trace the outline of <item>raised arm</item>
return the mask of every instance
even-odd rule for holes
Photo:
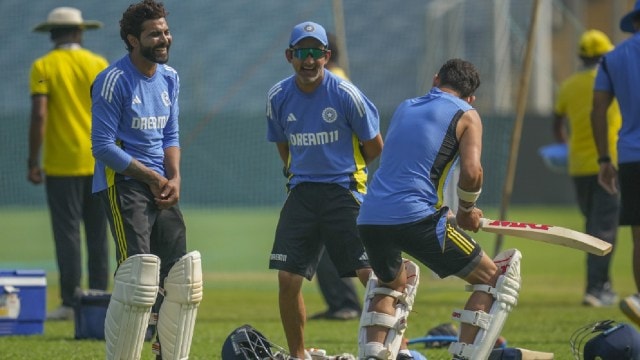
[[[456,128],[456,132],[460,145],[459,151],[460,155],[460,173],[457,191],[459,199],[458,211],[456,217],[457,222],[460,227],[466,230],[477,231],[480,225],[480,220],[483,214],[481,210],[475,206],[481,191],[483,182],[483,169],[481,163],[482,139],[482,123],[479,114],[474,110],[468,110],[460,119]]]

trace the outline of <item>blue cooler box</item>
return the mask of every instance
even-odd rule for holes
[[[44,322],[46,315],[46,274],[44,270],[6,270],[0,269],[0,336],[7,335],[17,335],[40,334],[44,333]]]
[[[103,291],[93,290],[88,290],[80,293],[76,302],[77,303],[74,309],[75,329],[75,339],[94,339],[105,340],[104,327],[106,314],[111,296],[111,294]]]

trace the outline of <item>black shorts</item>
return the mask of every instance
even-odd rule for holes
[[[619,179],[621,199],[620,220],[619,225],[627,225],[636,226],[640,225],[640,162],[633,162],[631,163],[623,163],[619,164]]]
[[[130,256],[138,254],[153,254],[159,257],[161,261],[160,275],[162,282],[174,263],[186,254],[186,228],[183,217],[178,205],[162,210],[155,205],[154,197],[147,185],[136,180],[127,180],[117,181],[114,186],[98,193],[103,201],[115,243],[117,264],[119,265]]]
[[[356,223],[360,204],[349,190],[337,184],[319,183],[303,183],[294,187],[290,192],[281,211],[274,242],[270,257],[269,268],[282,270],[300,275],[310,280],[315,273],[324,246],[340,275],[344,277],[355,276],[355,270],[369,267],[368,260],[362,244],[359,239]]]
[[[452,275],[464,278],[476,267],[482,257],[482,250],[478,244],[455,224],[455,218],[447,219],[448,208],[442,208],[437,212],[417,222],[397,225],[358,225],[360,235],[368,254],[370,263],[376,276],[383,282],[392,282],[396,277],[402,263],[402,251],[411,256],[428,267],[442,278]],[[440,245],[439,239],[444,239],[444,245]]]

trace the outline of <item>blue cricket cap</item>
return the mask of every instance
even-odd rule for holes
[[[633,26],[633,20],[635,16],[639,13],[640,13],[640,0],[636,0],[633,10],[627,14],[621,19],[620,24],[620,29],[625,32],[632,33],[636,32]]]
[[[291,34],[289,44],[290,46],[294,46],[297,43],[304,38],[308,37],[312,37],[320,41],[325,47],[328,46],[328,40],[327,35],[325,30],[322,26],[318,24],[313,22],[308,21],[299,24],[294,27]]]

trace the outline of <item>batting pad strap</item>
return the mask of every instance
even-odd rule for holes
[[[403,330],[406,328],[406,322],[404,318],[399,319],[397,316],[376,312],[367,312],[361,316],[360,325],[361,327],[378,326],[382,326],[390,329]]]
[[[479,197],[482,191],[482,189],[480,189],[476,191],[469,191],[463,190],[458,184],[457,189],[457,195],[460,200],[470,203],[475,203]]]
[[[367,359],[371,358],[380,359],[394,359],[392,352],[381,343],[377,342],[368,342],[363,347],[363,358]]]
[[[406,293],[400,292],[389,288],[383,287],[380,287],[373,289],[370,295],[372,297],[376,295],[385,295],[394,298],[399,302],[412,308],[414,298],[408,298]]]
[[[482,311],[460,310],[455,310],[452,314],[452,319],[461,322],[469,324],[483,329],[487,329],[490,324],[492,316],[487,313]]]
[[[158,319],[158,313],[156,312],[152,312],[150,315],[148,325],[157,325]]]
[[[474,355],[475,345],[459,342],[455,342],[450,344],[450,345],[447,351],[453,355],[463,359],[470,359]]]
[[[493,287],[489,285],[485,284],[477,284],[475,285],[465,285],[465,291],[472,292],[478,291],[483,292],[490,294],[495,298],[496,296],[496,289]]]
[[[465,285],[465,290],[471,292],[479,291],[487,293],[493,296],[496,301],[499,301],[507,304],[513,306],[517,305],[517,300],[519,295],[520,283],[516,280],[507,276],[501,275],[497,281],[496,288],[486,284],[470,285]]]

